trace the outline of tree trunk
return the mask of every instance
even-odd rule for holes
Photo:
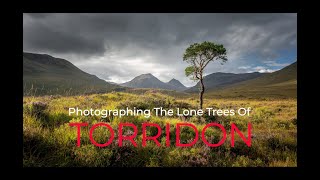
[[[201,77],[200,82],[200,86],[199,101],[199,109],[202,109],[203,107],[203,95],[205,90],[203,80]]]

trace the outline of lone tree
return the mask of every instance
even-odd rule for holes
[[[183,56],[183,61],[185,61],[191,65],[185,69],[185,73],[187,77],[191,76],[193,80],[198,81],[200,82],[199,103],[199,109],[202,109],[203,103],[203,96],[205,89],[203,81],[203,75],[204,69],[208,64],[209,62],[214,61],[220,60],[222,64],[227,61],[226,50],[223,46],[223,45],[205,41],[205,42],[198,44],[200,43],[195,43],[189,46],[186,50]]]

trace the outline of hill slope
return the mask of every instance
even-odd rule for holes
[[[45,54],[41,54],[27,53],[23,52],[23,77],[24,95],[36,95],[55,94],[70,95],[74,94],[97,93],[106,92],[112,90],[116,90],[120,86],[113,85],[99,78],[94,75],[89,74],[81,70],[66,60],[58,58],[53,57]]]
[[[238,96],[257,97],[297,97],[297,62],[294,63],[282,69],[272,73],[269,73],[255,79],[245,81],[222,88],[208,92],[210,95],[223,96],[230,96],[234,97]]]
[[[255,73],[246,73],[240,74],[228,73],[216,72],[218,73],[213,73],[208,75],[204,77],[204,84],[207,92],[208,91],[215,89],[216,89],[240,82],[259,77],[263,75],[263,73],[253,72]],[[196,85],[186,90],[186,92],[198,92],[199,87],[199,81]]]

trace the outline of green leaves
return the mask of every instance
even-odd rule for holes
[[[226,49],[220,44],[216,44],[212,42],[205,41],[202,43],[195,43],[189,46],[186,50],[183,56],[183,60],[188,62],[191,63],[198,62],[198,66],[202,66],[206,64],[204,62],[215,60],[213,59],[219,60],[219,59],[223,61],[223,62],[227,61],[226,53]],[[203,61],[202,63],[200,62]]]
[[[221,63],[225,62],[227,61],[226,50],[221,44],[216,44],[212,42],[205,41],[201,43],[195,43],[191,45],[188,47],[183,55],[183,61],[185,61],[191,65],[185,69],[185,74],[187,77],[193,75],[193,79],[201,79],[202,77],[203,71],[210,61],[219,60],[223,61]]]
[[[188,78],[190,76],[194,73],[195,68],[192,66],[188,66],[185,70],[185,74]]]

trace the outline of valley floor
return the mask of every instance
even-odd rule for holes
[[[153,116],[146,118],[142,116],[130,117],[110,117],[102,118],[98,116],[69,116],[68,111],[69,107],[76,107],[84,109],[123,109],[127,107],[145,109],[151,109],[155,107],[189,109],[197,107],[197,100],[196,96],[189,97],[185,96],[174,97],[160,92],[147,91],[140,94],[114,92],[114,93],[64,97],[60,96],[23,97],[23,166],[28,167],[53,167],[62,166],[66,167],[80,166],[101,167],[112,166],[121,167],[125,166],[134,167],[174,167],[199,166],[222,167],[255,167],[259,166],[266,167],[272,166],[283,167],[297,167],[297,99],[256,99],[206,98],[203,106],[222,109],[236,109],[242,107],[252,107],[252,114],[248,116],[205,117],[202,121],[195,117],[188,118],[187,121],[194,124],[200,132],[207,123],[214,122],[221,123],[229,132],[231,123],[235,123],[246,137],[247,123],[252,122],[252,146],[248,147],[238,136],[234,147],[230,147],[230,138],[221,146],[214,148],[206,146],[201,140],[191,147],[175,147],[175,130],[171,127],[170,132],[172,146],[165,147],[166,140],[164,130],[159,142],[164,146],[159,148],[153,141],[148,141],[146,147],[134,147],[131,143],[124,142],[124,147],[119,147],[116,141],[107,147],[101,148],[95,146],[90,143],[88,135],[89,128],[83,128],[81,132],[81,146],[77,147],[77,135],[76,128],[68,126],[70,122],[85,122],[90,125],[100,122],[106,122],[116,129],[119,123],[128,122],[134,123],[139,129],[136,140],[141,146],[141,123],[146,122],[156,123],[165,128],[165,123],[175,124],[184,120],[177,116],[169,117],[159,117]],[[93,135],[97,142],[104,143],[110,135],[104,128],[97,128]],[[185,127],[181,133],[181,143],[186,143],[194,137],[194,132]],[[219,141],[222,133],[215,129],[206,132],[206,137],[213,142]],[[149,128],[148,136],[157,134],[157,129]],[[125,129],[124,134],[132,133],[129,129]]]

